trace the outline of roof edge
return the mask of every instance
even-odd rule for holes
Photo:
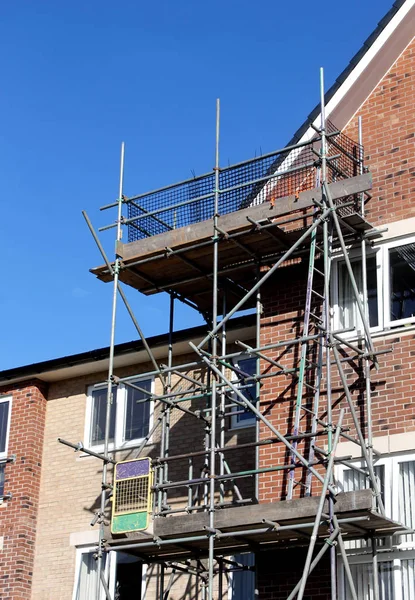
[[[22,380],[32,378],[36,378],[46,372],[55,371],[66,368],[84,365],[108,359],[110,347],[109,346],[93,350],[21,366],[6,370],[0,371],[0,386],[5,385],[16,379]],[[202,325],[173,332],[173,344],[185,341],[188,339],[203,337],[207,334],[209,329],[207,325]],[[115,357],[118,357],[145,350],[142,340],[135,340],[115,345]],[[233,331],[243,327],[248,327],[255,324],[255,313],[242,316],[228,320],[228,330]],[[168,343],[168,333],[164,333],[146,338],[147,342],[151,348],[155,349]]]

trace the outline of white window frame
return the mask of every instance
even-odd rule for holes
[[[402,238],[395,240],[383,245],[382,249],[383,253],[384,292],[384,311],[383,318],[385,329],[389,329],[409,324],[415,322],[415,316],[397,320],[390,320],[390,289],[391,285],[390,278],[390,268],[389,251],[397,247],[413,243],[415,243],[415,236],[409,236],[411,237]]]
[[[239,414],[231,415],[231,430],[250,428],[256,425],[256,416],[251,411],[250,418],[242,421],[238,421]],[[239,361],[245,360],[251,358],[257,358],[254,356],[247,353],[241,355],[233,360],[233,365],[239,368]],[[231,382],[235,384],[239,383],[239,380],[233,371]],[[238,405],[233,408],[233,412],[241,411],[242,406]],[[240,391],[243,393],[243,390]]]
[[[392,572],[391,576],[393,593],[394,600],[409,600],[402,596],[402,581],[401,562],[407,560],[415,560],[415,550],[402,552],[396,549],[395,551],[378,553],[377,558],[379,563],[384,562],[392,562]],[[365,555],[348,556],[349,565],[362,565],[366,564],[372,566],[372,559],[371,554],[366,553]],[[346,600],[346,596],[344,595],[345,581],[345,576],[341,561],[339,560],[338,580],[339,582],[338,588],[339,596],[339,600]],[[373,594],[373,589],[371,585],[371,590]]]
[[[109,551],[107,554],[107,561],[106,561],[104,574],[107,581],[111,597],[114,598],[116,581],[117,557],[118,553],[115,551]],[[74,588],[73,586],[72,600],[77,600],[78,589],[81,573],[81,563],[83,554],[95,553],[97,550],[96,546],[83,546],[76,548],[75,571]],[[142,574],[141,589],[141,600],[145,599],[147,580],[147,564],[141,563]],[[100,596],[100,600],[105,600],[105,592],[101,584]]]
[[[97,550],[96,546],[84,546],[76,548],[75,569],[75,576],[72,596],[72,600],[77,600],[78,593],[78,589],[80,582],[82,558],[84,554],[94,554]],[[109,584],[109,588],[112,598],[113,596],[115,581],[115,562],[112,556],[115,552],[109,552],[107,555],[107,560],[105,566],[105,576],[108,582],[108,574],[110,574]],[[100,600],[105,600],[105,592],[101,584],[100,596]],[[94,578],[96,575],[94,572]]]
[[[415,235],[400,237],[386,243],[379,244],[373,248],[367,250],[367,259],[374,256],[376,257],[376,273],[378,296],[377,294],[378,314],[378,325],[370,327],[370,331],[374,333],[394,329],[405,326],[409,324],[415,324],[415,316],[403,319],[395,320],[390,320],[390,270],[389,251],[394,248],[413,243],[415,243]],[[339,295],[339,275],[340,271],[339,267],[341,263],[344,263],[344,255],[333,258],[332,267],[332,287],[331,287],[333,310],[333,326],[336,330],[341,328],[341,321],[340,317],[343,307],[340,306]],[[351,262],[361,260],[361,254],[359,249],[351,249],[349,256]],[[346,338],[356,337],[356,331],[341,334]]]
[[[415,462],[415,451],[385,456],[376,461],[376,466],[384,466],[384,481],[385,493],[384,502],[386,515],[391,519],[399,522],[399,464],[405,462]],[[415,559],[415,541],[403,542],[399,541],[400,536],[393,536],[391,545],[378,552],[377,556],[379,562],[392,562],[392,583],[395,600],[404,600],[402,594],[402,579],[400,567],[401,561]],[[347,549],[349,564],[354,565],[371,564],[372,559],[371,554],[366,546]],[[345,586],[344,577],[344,571],[341,559],[339,555],[339,600],[346,600],[343,591]],[[337,481],[341,489],[341,483],[344,479],[343,472],[350,470],[347,466],[337,464],[335,472]],[[352,461],[358,466],[362,466],[362,460]]]
[[[3,452],[0,452],[0,460],[6,459],[8,455],[8,448],[10,433],[11,418],[12,408],[12,395],[6,395],[4,396],[0,396],[0,403],[4,403],[9,402],[8,417],[7,422],[6,429],[5,448]]]
[[[115,404],[115,419],[114,442],[109,443],[109,450],[129,448],[143,442],[144,438],[137,438],[125,441],[124,437],[125,431],[127,400],[128,386],[121,384],[116,386],[113,401]],[[107,383],[93,385],[88,387],[86,406],[86,412],[84,436],[86,446],[99,453],[104,450],[104,444],[99,444],[91,445],[91,437],[93,406],[93,390],[106,389]],[[150,393],[155,395],[155,381],[154,377],[144,376],[138,376],[130,380],[130,383],[139,385],[140,381],[151,381]],[[150,404],[149,427],[150,432],[153,425],[154,400],[149,400]]]

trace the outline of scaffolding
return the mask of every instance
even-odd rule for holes
[[[99,524],[97,555],[99,580],[108,600],[111,596],[103,565],[106,551],[129,551],[145,562],[160,565],[160,598],[167,600],[177,571],[197,575],[204,599],[222,598],[223,574],[250,568],[232,559],[233,553],[254,548],[279,549],[296,542],[307,548],[302,575],[286,599],[303,599],[308,577],[328,551],[330,558],[331,595],[337,599],[337,561],[340,554],[351,598],[358,600],[346,552],[344,537],[374,538],[395,533],[403,527],[387,518],[376,473],[372,434],[371,370],[378,368],[378,355],[389,350],[376,351],[370,333],[367,290],[366,246],[380,233],[365,220],[365,205],[370,196],[370,174],[364,169],[361,127],[357,144],[325,119],[324,82],[321,70],[321,122],[308,141],[222,169],[219,158],[220,108],[217,101],[215,161],[214,172],[128,199],[123,192],[124,148],[122,144],[118,200],[101,208],[117,210],[116,221],[100,230],[116,229],[116,256],[110,261],[87,214],[83,214],[105,264],[93,271],[102,281],[113,281],[113,293],[104,450],[102,454],[65,440],[59,441],[103,461],[101,503],[94,522]],[[152,512],[155,532],[122,541],[109,537],[106,519],[112,488],[109,466],[116,463],[109,445],[109,435],[113,387],[122,384],[143,394],[140,402],[155,402],[158,417],[133,454],[139,459],[157,429],[161,430],[160,455],[153,461]],[[266,344],[262,340],[263,304],[271,279],[287,264],[307,264],[303,309],[298,336]],[[152,364],[152,370],[139,376],[158,377],[164,393],[158,394],[141,387],[136,377],[120,377],[113,371],[117,304],[119,297],[124,304]],[[164,291],[170,294],[169,338],[167,364],[158,364],[122,288],[123,282],[148,295]],[[188,343],[194,359],[178,365],[173,359],[174,307],[177,300],[202,313],[210,331],[199,343]],[[198,420],[205,433],[205,448],[200,451],[171,455],[171,416],[180,411],[185,419]],[[340,327],[333,320],[333,263],[341,255],[356,313],[355,324]],[[290,420],[282,430],[262,402],[261,389],[270,381],[287,380],[295,391]],[[335,464],[344,464],[366,478],[368,490],[360,492],[361,511],[351,510],[335,479]],[[248,412],[255,416],[255,440],[237,447],[226,445],[226,424],[229,417]],[[271,519],[269,509],[260,492],[261,477],[267,474],[284,481],[284,497],[292,503],[280,503],[281,520]],[[255,322],[255,340],[250,344],[237,340],[231,349],[226,335],[233,315],[249,307]],[[232,453],[247,448],[256,454],[251,469],[232,470]],[[362,460],[359,467],[335,452],[341,439],[355,443]],[[362,424],[352,395],[357,386],[346,370],[355,364],[366,429]],[[261,452],[273,447],[282,448],[284,460],[262,467]],[[238,366],[238,359],[248,356],[255,360],[255,373],[248,373]],[[171,481],[172,465],[186,464],[187,478]],[[372,543],[374,600],[380,598],[376,571],[376,544]],[[239,483],[247,478],[254,482],[251,497],[243,496]],[[182,490],[188,501],[172,509],[170,498]],[[228,526],[223,515],[233,511],[242,517]],[[350,257],[350,248],[360,248],[360,268]],[[294,361],[289,367],[284,355],[294,348]],[[255,508],[253,520],[246,520],[246,506]],[[122,244],[122,229],[128,229],[128,244]],[[180,515],[185,515],[189,527],[183,531]],[[195,460],[204,465],[195,475]],[[174,574],[165,583],[166,567]],[[227,497],[225,485],[232,489],[232,500]]]

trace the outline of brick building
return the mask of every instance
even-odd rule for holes
[[[0,459],[4,476],[0,551],[5,567],[0,578],[0,598],[93,598],[108,585],[110,597],[219,598],[268,598],[412,599],[415,595],[415,422],[412,375],[415,332],[415,112],[415,2],[398,0],[285,149],[166,189],[120,201],[128,210],[128,243],[118,243],[115,262],[92,270],[104,282],[120,281],[148,295],[167,290],[173,302],[184,301],[205,314],[208,326],[149,339],[150,352],[142,342],[115,347],[115,367],[109,363],[107,349],[0,373]],[[151,457],[154,481],[147,480],[151,501],[148,525],[115,531],[111,518],[138,513],[136,498],[124,498],[124,506],[116,503],[124,484],[113,477],[113,462]],[[107,378],[112,384],[112,401],[107,408]],[[257,313],[237,318],[239,308]],[[56,442],[59,436],[78,452]]]

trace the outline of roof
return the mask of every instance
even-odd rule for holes
[[[325,94],[325,105],[327,105],[332,98],[370,49],[381,34],[390,23],[401,7],[406,3],[408,5],[412,3],[412,0],[396,0],[393,4],[391,8],[380,21],[377,26],[364,42],[361,47],[351,59],[346,67],[337,78],[334,83]],[[294,134],[286,146],[295,145],[306,132],[310,126],[320,116],[320,103],[318,103],[310,113],[306,119]]]
[[[83,374],[103,371],[107,369],[109,353],[109,346],[93,350],[9,369],[0,372],[0,386],[34,378],[49,382],[56,381],[78,376]],[[141,339],[115,345],[115,368],[148,361],[148,357]],[[189,351],[188,340],[196,341],[203,338],[207,333],[209,328],[205,325],[174,331],[173,334],[174,354],[182,354]],[[250,339],[254,333],[255,315],[250,314],[229,320],[228,325],[228,341],[233,342],[238,335],[244,339]],[[167,358],[168,333],[145,338],[157,360]]]

